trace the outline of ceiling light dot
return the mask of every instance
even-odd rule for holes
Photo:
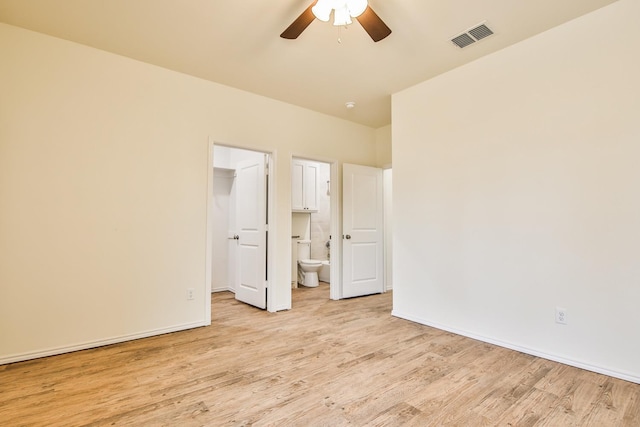
[[[348,101],[350,102],[346,102],[345,105],[347,109],[351,109],[355,108],[356,103],[352,101]]]

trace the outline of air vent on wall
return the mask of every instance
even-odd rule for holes
[[[463,48],[472,44],[495,33],[484,23],[481,23],[462,33],[452,38],[451,40],[457,47]]]

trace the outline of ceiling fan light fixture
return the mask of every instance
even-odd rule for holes
[[[368,0],[318,0],[311,10],[314,16],[321,21],[326,22],[330,20],[332,10],[333,12],[335,26],[344,26],[352,23],[351,17],[355,18],[363,14],[368,6]]]
[[[346,2],[349,13],[351,17],[355,18],[363,14],[368,6],[368,0],[347,0]]]
[[[357,20],[374,42],[379,42],[391,34],[391,30],[368,4],[368,0],[313,0],[309,6],[280,34],[280,37],[286,39],[297,39],[306,28],[316,19],[326,22],[330,20],[332,13],[334,18],[334,25],[341,26],[345,26],[352,23],[352,18]]]
[[[318,0],[315,6],[312,7],[312,11],[314,16],[318,19],[324,22],[329,22],[331,12],[333,8],[333,2],[330,0]]]
[[[345,26],[351,24],[352,22],[350,14],[346,4],[335,8],[334,13],[334,21],[333,26]]]

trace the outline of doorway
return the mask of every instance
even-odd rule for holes
[[[340,176],[338,162],[327,163],[317,159],[292,157],[291,197],[292,203],[292,229],[291,284],[293,289],[297,285],[298,271],[296,240],[311,240],[311,232],[314,228],[310,216],[315,214],[323,202],[316,200],[316,192],[319,198],[324,191],[328,192],[330,207],[330,231],[329,247],[326,253],[322,245],[327,243],[320,240],[313,245],[316,249],[309,252],[311,261],[329,261],[330,271],[330,298],[334,300],[385,292],[384,279],[383,192],[382,170],[374,167],[343,164]],[[330,180],[326,182],[322,172],[316,173],[317,165],[324,163],[330,167]],[[309,183],[301,179],[308,167],[312,190],[307,189]],[[301,218],[296,218],[296,214],[301,214]]]
[[[299,253],[309,253],[307,258],[322,263],[322,267],[317,273],[321,286],[329,285],[329,294],[331,299],[340,299],[341,277],[340,273],[341,261],[341,243],[336,237],[340,234],[338,217],[340,210],[339,204],[338,167],[337,162],[305,157],[292,157],[291,166],[291,282],[291,288],[304,288],[304,275],[300,274],[298,263]]]
[[[318,286],[318,278],[322,286],[330,285],[331,235],[330,164],[318,161],[298,158],[292,158],[291,185],[291,236],[292,240],[291,283],[293,288],[302,287]],[[298,264],[298,260],[304,260],[310,264],[321,265],[320,269],[316,271],[305,273]],[[310,280],[313,274],[314,280]]]
[[[215,143],[212,148],[213,163],[211,177],[212,190],[210,207],[211,245],[211,292],[232,291],[236,299],[262,309],[270,308],[270,299],[267,293],[269,288],[271,260],[267,258],[269,242],[268,230],[272,201],[270,197],[268,171],[272,160],[268,153],[223,145]]]

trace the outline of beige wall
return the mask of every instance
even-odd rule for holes
[[[387,126],[377,129],[375,134],[376,142],[376,165],[379,167],[389,167],[392,162],[392,136],[391,125],[387,125]]]
[[[638,53],[640,0],[621,0],[602,9],[404,91],[393,96],[394,311],[396,315],[577,366],[640,382],[638,326],[640,322],[639,248],[640,236],[640,167],[640,57]],[[568,325],[555,324],[556,306],[567,309]]]
[[[275,162],[275,228],[277,260],[274,273],[276,308],[290,308],[290,167],[292,153],[359,164],[376,165],[375,130],[279,102],[47,36],[0,24],[0,276],[0,363],[208,323],[205,269],[208,137],[217,142],[274,152]],[[186,288],[195,288],[195,300],[186,301]]]

